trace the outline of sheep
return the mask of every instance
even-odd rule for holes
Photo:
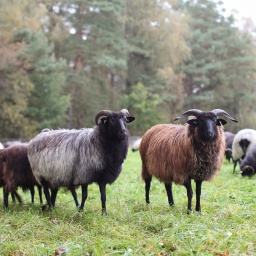
[[[170,206],[174,205],[172,190],[172,182],[186,186],[188,202],[187,213],[191,213],[191,205],[193,192],[190,179],[194,179],[196,184],[196,211],[201,211],[200,201],[201,191],[201,186],[203,181],[210,181],[220,169],[224,157],[225,145],[225,139],[222,125],[227,124],[225,120],[218,118],[218,116],[224,116],[235,122],[238,122],[226,112],[220,109],[215,109],[209,112],[205,112],[198,109],[192,109],[186,111],[178,117],[174,119],[174,121],[187,116],[194,116],[188,120],[186,125],[166,124],[159,124],[152,127],[143,135],[139,150],[142,162],[142,169],[141,176],[145,183],[145,193],[146,203],[150,204],[149,196],[150,186],[153,175],[165,184],[168,200]]]
[[[23,143],[20,141],[8,141],[4,143],[4,148],[5,148],[18,144]]]
[[[4,185],[3,175],[3,171],[4,161],[2,151],[2,149],[0,149],[0,187],[4,187],[5,183]],[[17,197],[17,201],[18,199],[19,203],[22,203],[21,197],[19,195],[16,191],[13,193],[11,193],[12,201],[15,202],[16,200]]]
[[[4,207],[8,209],[8,199],[9,193],[15,194],[19,202],[23,202],[17,192],[18,187],[22,187],[23,191],[29,189],[31,194],[31,202],[34,203],[34,186],[36,185],[38,188],[40,200],[40,203],[42,203],[42,194],[40,185],[36,181],[31,169],[30,166],[27,155],[28,143],[19,143],[4,149],[2,149],[0,153],[1,157],[1,167],[3,175],[4,195]]]
[[[244,158],[246,154],[256,143],[256,130],[252,129],[246,129],[248,128],[240,130],[236,135],[235,135],[232,146],[232,151],[234,166],[233,170],[233,174],[235,173],[235,169],[238,162],[239,162]]]
[[[4,148],[4,146],[0,141],[0,150]]]
[[[88,185],[95,182],[99,185],[101,197],[102,210],[102,214],[106,214],[106,184],[112,184],[117,178],[121,172],[122,166],[127,154],[129,143],[128,144],[129,132],[127,128],[127,123],[134,121],[134,117],[130,116],[128,110],[124,109],[119,112],[115,112],[108,110],[103,110],[98,113],[95,118],[96,125],[92,128],[88,128],[77,130],[69,130],[61,129],[39,134],[29,142],[28,151],[28,156],[34,175],[39,183],[43,186],[45,197],[50,208],[54,207],[58,188],[82,185],[82,200],[79,209],[83,210],[85,202],[87,198]],[[52,195],[50,198],[49,187],[52,191]]]
[[[69,189],[73,197],[76,207],[80,206],[79,205],[78,199],[77,198],[76,187],[74,186],[70,186],[69,188],[68,186],[68,191]],[[45,132],[49,132],[53,130],[52,129],[46,128],[45,128],[41,130],[41,133]],[[46,205],[44,205],[43,204],[42,209],[45,209],[46,207]],[[51,193],[53,197],[54,191],[51,190]],[[55,198],[56,200],[56,197]]]
[[[240,164],[241,174],[243,176],[251,176],[255,174],[256,170],[256,144],[254,144],[249,151],[248,151],[243,159]]]
[[[132,152],[136,152],[139,148],[142,138],[137,138],[139,139],[136,139],[133,143],[131,147],[132,151]]]
[[[225,138],[226,143],[225,156],[229,163],[230,162],[231,158],[233,162],[232,151],[232,146],[235,135],[234,133],[227,131],[224,132]]]

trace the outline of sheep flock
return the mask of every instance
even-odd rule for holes
[[[30,191],[32,203],[40,201],[42,210],[54,208],[59,188],[66,188],[71,192],[77,208],[82,211],[88,196],[88,186],[93,183],[98,184],[100,194],[102,214],[106,214],[106,185],[111,184],[116,181],[120,174],[129,149],[133,152],[139,151],[142,165],[141,172],[141,177],[145,184],[145,198],[146,204],[150,204],[150,187],[153,176],[164,184],[169,205],[174,205],[174,199],[172,191],[173,183],[184,186],[187,193],[187,213],[192,212],[192,203],[193,193],[191,181],[194,180],[196,185],[196,193],[195,211],[201,211],[201,189],[203,181],[211,181],[220,170],[225,156],[229,163],[233,163],[233,173],[236,174],[236,166],[239,165],[241,176],[253,176],[256,172],[256,130],[244,128],[236,133],[224,130],[224,126],[227,122],[223,117],[234,122],[238,121],[225,111],[221,109],[214,109],[210,111],[204,111],[197,109],[191,109],[184,112],[173,120],[176,121],[188,118],[185,124],[168,123],[164,124],[158,124],[148,129],[144,134],[132,142],[127,125],[135,120],[125,108],[119,111],[101,110],[95,115],[95,124],[92,128],[72,129],[60,129],[54,130],[46,128],[25,144],[18,141],[0,143],[0,185],[3,189],[3,204],[5,208],[9,207],[8,197],[10,193],[13,201],[23,202],[18,192],[18,187],[25,191]],[[80,204],[76,192],[77,188],[81,188],[82,195]],[[35,186],[38,188],[39,200],[34,200]],[[41,194],[44,194],[44,201]]]

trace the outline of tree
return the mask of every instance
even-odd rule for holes
[[[65,35],[63,42],[58,42],[58,49],[55,49],[62,57],[66,59],[69,67],[67,75],[66,86],[67,91],[71,96],[68,113],[68,120],[67,124],[68,128],[75,127],[87,126],[92,124],[96,113],[102,108],[117,109],[119,108],[117,97],[123,86],[123,82],[126,72],[126,43],[124,35],[124,22],[123,17],[125,4],[121,1],[87,1],[77,0],[70,3],[67,1],[63,1],[51,8],[57,16],[61,14],[63,24],[65,24],[64,29],[61,33]],[[56,38],[56,30],[50,28],[50,31],[54,31],[54,37],[50,38]]]
[[[129,128],[131,132],[138,134],[136,135],[141,135],[148,129],[152,126],[158,123],[162,120],[163,116],[158,110],[159,107],[162,102],[158,94],[154,94],[141,83],[134,86],[132,91],[129,95],[125,95],[120,99],[124,107],[129,109],[131,113],[135,116],[138,122],[134,122],[133,126]]]
[[[44,5],[37,4],[29,0],[16,2],[3,0],[1,3],[0,28],[0,72],[1,76],[0,85],[0,102],[1,100],[0,109],[0,136],[9,138],[13,137],[20,138],[27,138],[35,132],[36,123],[27,116],[26,113],[29,95],[34,86],[29,77],[27,70],[27,64],[19,59],[19,55],[24,49],[24,44],[22,43],[13,41],[13,35],[23,27],[30,27],[35,30],[40,30],[41,26],[40,20],[45,14],[45,10]]]
[[[126,37],[128,42],[128,59],[127,88],[127,93],[131,93],[137,83],[142,83],[148,91],[157,95],[161,101],[161,109],[163,120],[169,121],[171,116],[177,113],[181,107],[184,98],[183,93],[182,74],[178,73],[176,68],[189,53],[189,49],[186,44],[186,39],[189,35],[187,19],[174,4],[177,1],[151,1],[145,0],[143,1],[127,1]]]
[[[231,113],[238,118],[241,107],[241,102],[250,92],[255,81],[254,78],[255,58],[252,52],[253,49],[250,38],[239,30],[234,24],[234,20],[232,16],[228,17],[224,15],[221,2],[216,3],[210,0],[186,1],[186,7],[188,12],[191,16],[190,24],[192,33],[192,37],[187,41],[191,49],[191,56],[185,60],[182,66],[182,70],[185,74],[184,84],[187,96],[186,104],[186,108],[200,108],[205,109],[222,108]]]
[[[23,63],[27,63],[27,70],[30,80],[34,84],[34,88],[30,94],[28,106],[26,114],[29,118],[37,123],[37,132],[47,127],[50,128],[54,128],[63,127],[69,98],[63,94],[63,89],[65,78],[66,63],[62,60],[57,61],[53,53],[53,45],[49,43],[44,33],[32,31],[28,29],[24,29],[17,32],[14,38],[15,42],[24,43],[24,50],[20,53],[19,58]]]

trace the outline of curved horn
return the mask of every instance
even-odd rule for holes
[[[100,111],[99,111],[95,118],[95,124],[98,125],[99,119],[110,114],[111,113],[113,112],[109,110],[102,110]]]
[[[178,120],[179,119],[187,116],[191,116],[192,115],[197,117],[197,116],[203,112],[204,111],[202,111],[198,109],[191,109],[189,110],[188,110],[183,113],[179,116],[174,119],[174,121]]]
[[[239,122],[231,116],[225,111],[221,109],[213,109],[211,112],[215,114],[217,116],[223,116],[233,121],[234,122]]]
[[[126,117],[130,115],[128,110],[126,109],[122,109],[120,112],[124,114]]]

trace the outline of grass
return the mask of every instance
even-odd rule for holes
[[[203,182],[202,189],[201,204],[202,210],[201,214],[194,211],[188,216],[186,212],[187,202],[185,187],[173,185],[175,206],[169,207],[167,203],[167,198],[164,186],[157,180],[153,178],[150,196],[152,202],[148,207],[145,203],[144,192],[144,185],[140,177],[141,164],[138,152],[130,152],[124,164],[122,173],[115,183],[107,186],[107,216],[101,216],[101,210],[100,193],[97,185],[93,184],[88,188],[88,198],[83,212],[77,212],[70,192],[61,190],[57,198],[56,208],[52,211],[40,212],[38,195],[33,206],[30,202],[30,194],[19,191],[25,203],[21,206],[11,202],[9,211],[0,208],[0,255],[54,255],[56,250],[61,248],[65,249],[67,255],[165,255],[256,255],[256,177],[244,178],[239,174],[232,175],[232,164],[224,162],[221,171],[212,182]],[[195,197],[193,197],[193,209],[195,206]],[[78,194],[81,199],[80,188]]]

